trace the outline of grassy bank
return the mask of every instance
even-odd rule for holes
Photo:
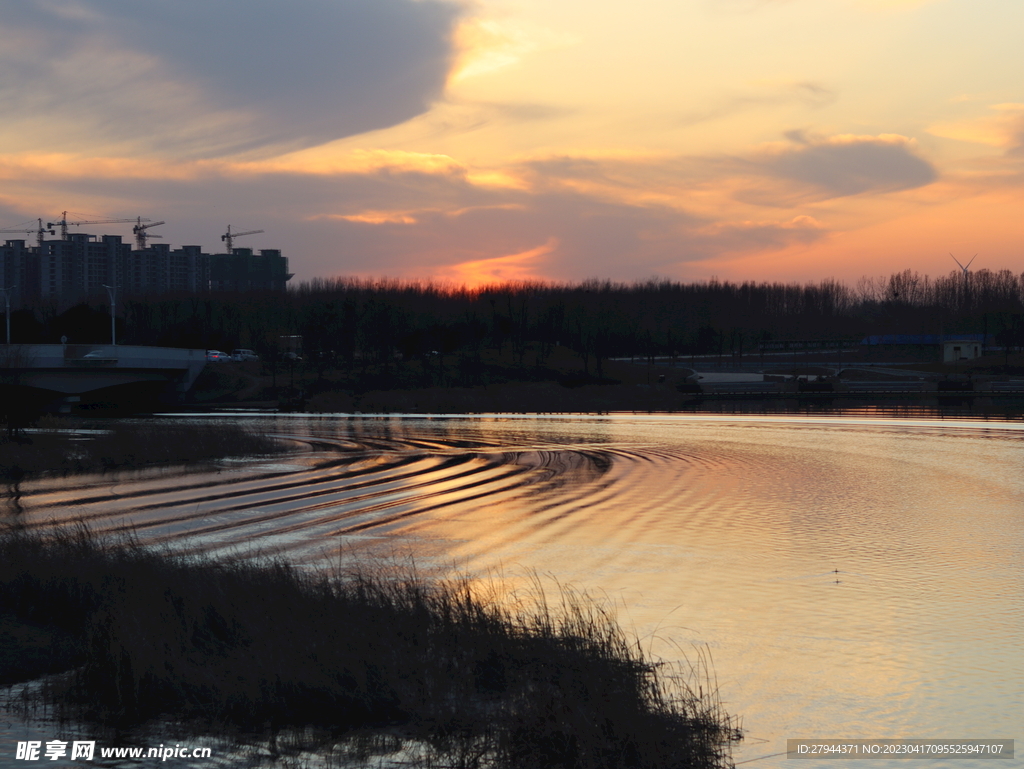
[[[203,461],[232,456],[250,456],[284,451],[284,445],[244,426],[228,422],[184,424],[157,420],[149,422],[122,422],[86,421],[44,417],[35,430],[0,434],[0,480],[15,481],[31,475],[57,474],[137,468],[151,465]]]
[[[128,543],[102,544],[79,532],[49,539],[11,532],[0,540],[0,604],[7,617],[50,636],[49,660],[36,653],[36,670],[3,670],[6,681],[63,668],[69,672],[50,678],[39,694],[60,716],[127,730],[161,718],[199,732],[268,741],[280,751],[358,745],[360,750],[387,751],[403,740],[416,740],[434,766],[559,767],[727,767],[731,724],[707,690],[694,691],[667,669],[649,661],[605,611],[579,596],[563,592],[556,608],[537,601],[529,610],[481,598],[465,582],[431,583],[385,574],[310,574],[281,563],[221,562],[200,558],[174,558]]]

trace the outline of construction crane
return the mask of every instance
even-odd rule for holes
[[[38,218],[38,228],[32,229],[10,228],[0,229],[0,233],[21,233],[30,234],[35,233],[37,236],[37,244],[40,250],[42,250],[44,241],[44,235],[48,233],[51,235],[55,234],[55,230],[44,228],[41,218]],[[53,225],[47,225],[49,228]]]
[[[77,226],[91,224],[101,224],[118,223],[149,222],[149,218],[137,218],[137,220],[127,219],[86,220],[69,222],[67,219],[67,211],[63,211],[61,220],[47,223],[47,227],[51,228],[59,224],[61,227],[61,240],[67,240],[68,236],[67,226]]]
[[[228,225],[226,233],[221,236],[221,240],[226,242],[227,253],[229,254],[233,253],[233,239],[238,237],[262,233],[265,231],[261,229],[237,233],[231,233],[231,226]]]
[[[149,221],[137,216],[136,224],[133,227],[133,233],[136,238],[136,242],[137,250],[141,251],[146,249],[147,245],[147,238],[151,237],[160,238],[163,236],[157,234],[151,234],[146,232],[147,229],[167,223],[163,221],[146,224],[142,224],[143,221]]]

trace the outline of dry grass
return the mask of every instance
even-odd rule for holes
[[[563,590],[554,609],[541,600],[527,608],[478,596],[466,580],[431,583],[390,573],[309,573],[282,563],[225,562],[157,553],[130,542],[100,543],[82,532],[46,538],[14,532],[0,539],[0,605],[19,620],[50,626],[53,633],[72,640],[55,648],[50,666],[70,671],[49,679],[39,693],[60,716],[124,730],[161,720],[216,735],[235,734],[242,741],[267,741],[278,751],[316,750],[368,757],[414,742],[422,766],[513,767],[517,769],[729,766],[729,745],[737,732],[710,692],[689,687],[684,680],[646,658],[604,609],[582,596]]]

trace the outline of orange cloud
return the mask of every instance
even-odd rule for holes
[[[539,261],[544,256],[553,252],[558,247],[559,241],[553,237],[542,245],[522,252],[497,257],[468,261],[449,266],[440,272],[440,277],[471,288],[476,288],[490,284],[513,281],[538,281],[544,279]]]
[[[83,178],[92,177],[118,179],[189,179],[223,167],[223,163],[216,161],[173,162],[156,159],[117,157],[91,157],[65,153],[19,153],[0,156],[0,179],[21,179],[41,176],[63,178]]]
[[[343,220],[353,222],[371,224],[414,224],[418,222],[417,218],[409,213],[401,212],[377,211],[365,211],[359,214],[349,215],[330,215],[318,217],[310,217],[314,219],[322,219]]]
[[[18,180],[43,176],[53,178],[73,178],[189,180],[207,176],[252,176],[282,174],[296,174],[312,176],[355,176],[381,173],[418,174],[454,178],[476,187],[498,189],[526,189],[530,184],[510,169],[470,169],[449,155],[388,150],[350,150],[343,153],[334,153],[319,148],[265,160],[219,159],[215,160],[171,161],[150,157],[101,157],[62,153],[21,153],[0,155],[0,180]]]
[[[738,222],[718,222],[706,229],[710,232],[717,232],[731,229],[746,230],[760,230],[768,228],[787,230],[807,230],[814,231],[826,229],[820,222],[812,216],[800,215],[785,221],[762,221],[746,220]]]
[[[927,131],[936,136],[1007,149],[1020,146],[1024,137],[1024,104],[1018,103],[995,104],[990,107],[996,114],[970,120],[940,123],[930,127]]]
[[[314,148],[263,161],[239,162],[230,165],[237,171],[259,173],[298,173],[316,175],[365,174],[383,171],[448,175],[463,175],[466,170],[464,166],[449,155],[441,154],[379,149],[373,150],[356,149],[333,153],[328,148]]]
[[[510,203],[492,205],[468,206],[452,210],[445,210],[437,208],[428,208],[409,210],[366,210],[353,214],[323,214],[306,217],[306,221],[325,220],[339,220],[376,225],[381,224],[419,224],[426,216],[434,215],[452,218],[459,217],[471,212],[485,210],[522,210],[525,206]]]

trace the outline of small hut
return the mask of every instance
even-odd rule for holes
[[[943,341],[943,362],[952,363],[963,360],[971,360],[980,357],[982,353],[982,343],[973,339],[949,339]]]

